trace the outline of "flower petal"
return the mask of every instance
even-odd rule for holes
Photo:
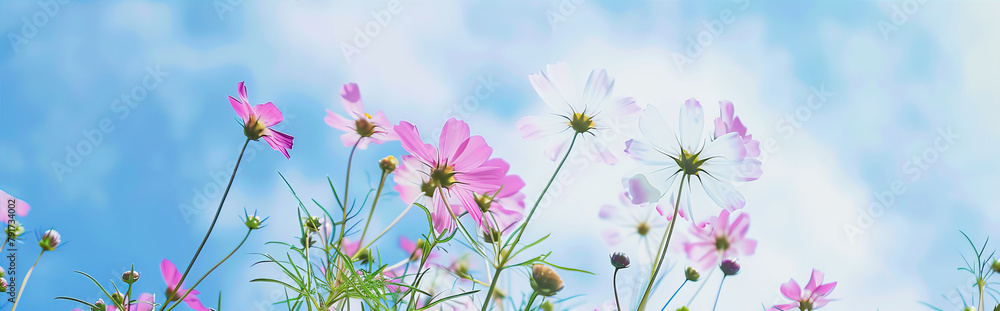
[[[177,284],[180,280],[181,276],[175,265],[167,259],[163,259],[160,266],[161,270],[161,274],[168,286],[173,287],[177,287]]]
[[[544,153],[550,160],[555,161],[564,154],[567,148],[571,138],[567,137],[551,136],[546,143],[544,147]]]
[[[470,138],[470,130],[468,124],[455,118],[450,118],[444,125],[438,141],[440,161],[447,163],[451,163],[456,157],[460,147]]]
[[[787,298],[791,300],[797,301],[802,298],[801,293],[800,287],[794,279],[791,279],[787,282],[782,284],[780,288],[781,293]]]
[[[249,104],[246,87],[243,81],[242,81],[238,83],[238,95],[243,103]]]
[[[690,152],[696,152],[701,143],[702,137],[704,130],[704,112],[702,107],[698,101],[693,98],[686,101],[682,106],[679,118],[679,137],[681,146],[686,150]]]
[[[240,117],[244,124],[248,122],[251,112],[252,108],[247,104],[245,102],[241,102],[237,100],[231,96],[227,96],[230,102],[232,107],[239,117]]]
[[[340,92],[340,95],[342,99],[342,104],[347,112],[356,119],[364,117],[364,110],[362,101],[360,91],[356,83],[349,83],[343,85]]]
[[[590,112],[602,108],[601,106],[605,103],[610,96],[612,92],[614,84],[614,80],[608,76],[605,69],[596,69],[591,72],[583,92],[581,103],[584,108]]]
[[[493,150],[490,146],[488,146],[484,138],[478,135],[469,138],[459,153],[452,158],[450,164],[454,165],[455,171],[465,171],[473,169],[482,165],[487,161],[492,154]]]
[[[639,118],[639,128],[649,144],[662,153],[676,156],[680,156],[679,142],[678,138],[675,134],[675,131],[668,126],[666,121],[658,109],[651,105],[643,110]]]
[[[560,133],[570,129],[569,125],[565,122],[560,122],[560,120],[554,117],[527,116],[517,121],[516,125],[518,132],[524,139],[533,140],[543,137]]]
[[[822,283],[824,276],[823,272],[817,269],[813,269],[810,278],[809,282],[805,285],[805,291],[810,293],[815,292],[816,288]]]
[[[554,64],[547,65],[546,76],[548,79],[558,90],[565,102],[569,104],[575,112],[582,112],[586,107],[583,106],[579,99],[580,94],[577,90],[573,81],[571,72],[567,64],[563,62],[558,62]]]
[[[430,164],[436,163],[437,159],[436,150],[430,145],[423,142],[416,127],[406,121],[402,121],[394,127],[394,131],[399,135],[402,147],[408,152],[418,158],[422,162]]]
[[[199,311],[210,311],[210,309],[204,306],[196,296],[192,294],[189,294],[184,300],[184,301],[191,309]]]
[[[273,103],[269,102],[268,103],[257,105],[253,107],[255,114],[259,117],[258,121],[266,127],[270,127],[283,121],[283,117],[281,112]]]
[[[356,133],[356,124],[353,120],[349,120],[332,111],[328,109],[326,109],[327,115],[324,119],[325,123],[331,127],[347,132],[352,132]]]
[[[711,175],[707,175],[707,174],[698,179],[710,198],[718,205],[723,208],[730,211],[743,208],[745,204],[745,200],[741,193],[737,189],[727,182],[721,180]]]

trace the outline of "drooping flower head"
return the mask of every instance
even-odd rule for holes
[[[577,142],[588,151],[600,156],[608,164],[614,165],[618,160],[608,148],[609,143],[616,149],[623,142],[614,138],[618,131],[611,131],[611,129],[628,125],[635,120],[641,109],[631,97],[617,99],[612,97],[614,84],[614,79],[608,76],[604,69],[592,70],[582,93],[576,90],[569,68],[565,63],[560,62],[546,67],[546,71],[530,75],[529,80],[540,97],[554,111],[550,115],[525,117],[517,122],[519,133],[526,139],[532,140],[544,137],[550,137],[545,147],[545,154],[554,161],[565,152],[574,136],[578,134]]]
[[[0,221],[7,224],[10,218],[8,211],[13,204],[14,213],[15,212],[17,216],[22,217],[26,216],[30,208],[29,204],[16,198],[12,196],[0,189],[0,202],[4,202],[2,203],[9,208],[0,213]]]
[[[670,193],[676,193],[679,188],[679,183],[683,181],[685,189],[681,194],[681,201],[689,201],[691,188],[701,188],[718,205],[730,211],[742,208],[745,204],[745,199],[731,183],[752,180],[759,176],[760,162],[754,158],[747,158],[747,151],[740,133],[735,131],[720,135],[712,139],[704,139],[705,128],[703,108],[698,101],[689,98],[680,110],[679,129],[676,133],[669,127],[657,108],[652,106],[646,107],[639,120],[639,127],[647,141],[628,140],[626,153],[643,163],[644,167],[631,174],[623,181],[633,203],[657,202]],[[688,217],[693,214],[688,210]]]
[[[746,238],[750,220],[746,213],[740,213],[732,223],[729,222],[730,212],[723,209],[718,216],[713,216],[705,228],[700,228],[696,226],[691,227],[692,240],[684,243],[684,250],[687,254],[689,259],[695,262],[701,270],[708,269],[723,260],[752,255],[755,251],[757,243],[754,239]]]
[[[399,139],[393,130],[392,125],[381,111],[375,112],[373,116],[365,112],[359,88],[356,83],[349,83],[342,86],[340,93],[342,103],[347,113],[346,118],[328,109],[324,120],[330,126],[345,132],[341,137],[342,144],[349,147],[357,143],[357,148],[364,149],[371,143],[381,144],[385,142]]]
[[[274,149],[282,153],[286,158],[290,158],[287,150],[292,148],[294,137],[270,128],[278,124],[283,121],[283,116],[281,112],[273,103],[269,102],[255,106],[251,106],[248,100],[246,88],[243,82],[238,82],[238,90],[239,100],[229,96],[229,100],[233,108],[241,119],[244,127],[244,132],[248,139],[255,140],[262,138]]]
[[[500,189],[506,172],[503,167],[498,167],[495,161],[488,162],[493,151],[482,136],[470,136],[470,130],[465,122],[452,118],[444,124],[437,148],[423,142],[416,127],[404,121],[393,128],[399,136],[403,147],[411,155],[404,155],[394,175],[395,188],[404,202],[415,202],[422,198],[430,202],[434,227],[438,232],[455,228],[454,218],[461,215],[463,211],[457,209],[464,208],[481,228],[484,222],[483,213],[476,200],[476,194],[492,193]]]
[[[166,292],[166,297],[167,301],[175,301],[180,300],[183,295],[189,291],[185,289],[183,284],[179,284],[182,277],[182,275],[173,263],[166,259],[161,262],[161,273],[167,286]],[[196,290],[190,290],[190,294],[185,297],[183,301],[185,303],[192,309],[200,311],[206,311],[210,310],[201,303],[197,296],[200,292]]]
[[[813,269],[810,280],[805,287],[800,289],[800,285],[793,279],[781,285],[780,290],[783,295],[792,302],[787,304],[775,305],[767,311],[784,311],[796,309],[809,311],[821,308],[829,303],[830,299],[826,298],[836,286],[837,282],[822,284],[825,275],[817,269]]]

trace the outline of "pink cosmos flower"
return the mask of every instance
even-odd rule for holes
[[[409,261],[418,261],[422,256],[423,251],[422,248],[426,240],[419,239],[415,241],[409,239],[402,235],[399,240],[399,245],[409,257]],[[428,260],[435,258],[438,255],[432,251],[428,256]]]
[[[371,141],[377,144],[400,139],[391,128],[391,124],[381,110],[372,115],[365,113],[359,89],[356,83],[343,84],[340,94],[343,106],[348,113],[348,118],[343,117],[328,109],[325,122],[332,127],[346,132],[341,136],[341,140],[344,145],[350,147],[357,143],[357,148],[365,150]]]
[[[608,130],[631,124],[642,110],[631,97],[612,99],[614,79],[609,77],[604,69],[593,70],[590,75],[582,93],[578,92],[572,80],[572,76],[568,67],[565,63],[560,62],[546,67],[546,71],[530,75],[529,80],[538,94],[554,113],[544,116],[530,116],[523,118],[517,122],[518,131],[525,139],[532,140],[550,136],[544,150],[546,155],[554,161],[565,152],[574,135],[579,134],[576,143],[592,154],[599,155],[607,164],[614,165],[618,160],[609,150],[608,145],[620,145],[623,141],[608,136],[616,136]]]
[[[719,137],[729,133],[739,133],[740,136],[746,150],[744,165],[740,168],[747,170],[741,174],[742,181],[753,181],[760,177],[762,173],[761,168],[761,163],[758,159],[760,152],[759,141],[753,139],[751,134],[747,134],[747,129],[742,123],[739,117],[734,114],[734,107],[731,101],[720,101],[720,117],[715,119],[715,127],[713,139],[718,139]]]
[[[175,301],[181,298],[188,290],[184,288],[183,284],[176,284],[180,282],[182,275],[173,263],[166,259],[161,262],[161,273],[167,285],[166,296],[168,301]],[[200,311],[210,311],[207,307],[203,306],[197,296],[200,292],[196,290],[192,290],[183,301],[192,309]]]
[[[523,214],[525,207],[525,196],[521,191],[525,185],[522,179],[516,175],[505,175],[501,182],[501,188],[497,191],[476,194],[475,199],[480,209],[484,214],[484,221],[489,228],[495,228],[501,233],[510,229],[523,218]],[[487,161],[484,166],[500,167],[504,175],[509,171],[509,164],[505,161],[499,158],[494,158]]]
[[[826,298],[836,286],[837,282],[822,284],[824,276],[824,274],[817,269],[813,269],[811,277],[804,289],[800,290],[800,287],[793,278],[786,283],[782,284],[780,288],[781,293],[787,298],[794,302],[774,306],[767,311],[782,311],[791,310],[797,308],[801,310],[810,310],[818,309],[828,304],[830,300]]]
[[[422,142],[418,130],[411,124],[405,121],[395,126],[394,131],[399,135],[402,146],[411,154],[402,156],[402,160],[394,174],[395,188],[404,202],[415,202],[419,199],[429,200],[435,230],[440,231],[456,228],[454,219],[461,215],[461,211],[449,210],[448,206],[455,209],[463,207],[481,228],[483,223],[483,213],[475,199],[476,194],[491,193],[499,189],[506,173],[503,167],[494,166],[496,162],[488,162],[493,150],[481,136],[470,136],[469,126],[464,122],[451,117],[445,124],[440,136],[438,149]]]
[[[703,228],[693,227],[690,231],[693,236],[691,240],[684,243],[684,249],[689,259],[694,261],[703,271],[716,265],[722,260],[751,255],[755,252],[757,241],[745,237],[750,223],[749,215],[742,213],[731,223],[729,222],[730,214],[729,210],[722,210],[718,216],[711,217],[709,226]]]
[[[348,238],[343,238],[341,250],[345,255],[350,256],[354,256],[358,252],[360,247],[361,247],[360,242],[362,241],[353,241]]]
[[[706,140],[703,136],[705,129],[703,108],[696,99],[690,99],[681,107],[679,121],[679,132],[675,132],[665,124],[669,124],[653,105],[646,108],[639,120],[639,126],[647,142],[632,140],[627,141],[626,153],[643,163],[644,167],[630,174],[623,182],[628,190],[632,203],[658,202],[669,193],[676,194],[680,184],[683,180],[685,189],[682,200],[689,204],[691,189],[696,188],[702,189],[716,204],[730,211],[742,208],[745,204],[745,199],[732,183],[756,179],[752,174],[759,176],[759,160],[746,157],[747,151],[739,132],[732,132]],[[757,165],[756,174],[753,169],[745,169]],[[691,210],[687,216],[692,216]]]
[[[9,207],[12,203],[14,206],[14,210],[17,216],[22,217],[26,216],[30,208],[29,204],[14,197],[10,195],[2,190],[0,190],[0,202],[2,202]],[[3,211],[5,212],[0,213],[0,221],[7,224],[10,218],[8,211]]]
[[[281,112],[273,103],[269,102],[255,106],[251,106],[248,101],[246,88],[243,82],[238,82],[238,88],[239,100],[229,96],[229,100],[233,108],[242,120],[245,134],[249,139],[256,140],[263,138],[273,149],[282,153],[286,158],[290,158],[287,149],[291,149],[293,144],[293,137],[284,133],[269,128],[283,121],[283,116]]]

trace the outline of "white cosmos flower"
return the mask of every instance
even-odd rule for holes
[[[658,110],[652,106],[646,107],[639,120],[639,127],[646,141],[628,140],[626,153],[643,163],[643,167],[626,177],[624,181],[632,203],[658,202],[669,193],[676,193],[682,180],[684,184],[683,196],[688,209],[691,191],[701,189],[718,205],[730,211],[742,208],[746,201],[732,183],[753,180],[760,176],[760,161],[752,156],[747,158],[747,151],[740,133],[734,132],[705,135],[704,109],[696,99],[690,99],[681,107],[677,132],[673,131]],[[692,215],[690,209],[687,214]]]
[[[529,80],[536,91],[553,112],[549,115],[524,117],[517,122],[518,132],[526,139],[533,140],[545,137],[550,137],[544,148],[547,156],[554,161],[566,151],[574,135],[580,134],[575,143],[587,151],[600,156],[605,162],[612,165],[616,163],[617,159],[608,148],[608,144],[615,144],[614,149],[619,150],[624,139],[617,140],[617,131],[611,131],[612,128],[631,125],[641,111],[634,98],[629,97],[617,99],[612,98],[614,79],[608,76],[604,69],[597,69],[592,71],[582,93],[577,91],[568,67],[564,62],[546,66],[546,71],[530,75]]]

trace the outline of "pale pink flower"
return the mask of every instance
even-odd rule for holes
[[[400,138],[401,146],[411,154],[402,156],[402,160],[394,174],[395,188],[404,202],[416,202],[420,198],[427,202],[431,211],[435,230],[440,231],[456,228],[454,219],[463,213],[459,208],[465,208],[480,228],[483,223],[483,213],[475,199],[476,194],[491,193],[499,189],[506,173],[503,167],[498,167],[492,162],[488,162],[493,151],[482,136],[470,136],[469,126],[464,122],[451,117],[445,124],[440,135],[439,149],[423,142],[416,127],[405,121],[395,126],[394,130]]]
[[[283,121],[283,116],[281,112],[273,103],[269,102],[255,106],[251,106],[248,100],[246,88],[243,82],[238,82],[238,90],[239,100],[229,96],[229,100],[233,108],[242,120],[245,134],[250,140],[256,140],[263,138],[269,144],[271,148],[280,152],[287,158],[290,158],[287,150],[292,148],[293,142],[293,137],[284,133],[269,128]]]
[[[505,175],[501,181],[501,188],[497,191],[476,194],[475,198],[479,207],[484,213],[484,221],[489,228],[496,228],[502,233],[513,227],[518,222],[523,218],[523,213],[525,209],[525,196],[521,191],[525,185],[522,179],[516,175]],[[504,175],[509,171],[509,164],[505,161],[499,158],[494,158],[487,161],[484,166],[500,167]]]
[[[167,286],[166,295],[168,301],[175,301],[181,298],[184,294],[188,292],[188,289],[185,289],[183,284],[177,284],[180,282],[182,275],[173,263],[166,259],[161,262],[161,273]],[[209,309],[203,305],[197,297],[200,292],[196,290],[190,290],[190,292],[183,301],[192,309],[200,311],[209,311]]]
[[[343,105],[348,114],[346,118],[328,109],[325,121],[329,126],[346,132],[340,137],[344,146],[350,147],[357,143],[357,148],[364,149],[371,143],[381,144],[385,142],[399,139],[392,129],[392,125],[381,111],[375,112],[373,116],[365,112],[359,88],[355,82],[343,85],[340,94]]]
[[[612,129],[630,125],[638,116],[641,109],[631,97],[614,99],[612,95],[615,80],[608,76],[604,69],[592,70],[582,93],[578,92],[569,69],[564,62],[548,65],[545,72],[529,75],[529,80],[540,97],[552,110],[552,114],[525,117],[517,122],[518,131],[525,139],[532,140],[549,137],[544,149],[546,156],[555,161],[566,151],[574,135],[580,134],[575,144],[591,153],[598,155],[608,164],[614,165],[618,160],[609,149],[608,145],[617,150],[624,140],[618,140]]]
[[[0,190],[0,201],[2,201],[5,206],[8,206],[8,209],[4,210],[0,215],[0,221],[6,224],[10,220],[9,209],[12,204],[14,207],[14,211],[18,217],[22,217],[26,216],[30,208],[29,204],[10,195],[2,190]]]
[[[746,127],[734,112],[734,107],[731,101],[720,101],[720,117],[715,119],[715,127],[713,139],[718,139],[719,137],[729,133],[739,133],[740,136],[746,150],[744,165],[741,169],[745,170],[739,177],[746,181],[750,181],[755,180],[761,176],[761,163],[758,158],[761,152],[759,142],[753,138]]]
[[[655,212],[659,211],[659,206],[655,210],[647,205],[649,204],[632,204],[623,193],[619,198],[621,202],[618,204],[606,204],[601,207],[599,211],[599,218],[607,221],[613,224],[613,226],[604,230],[602,234],[603,240],[607,246],[616,246],[626,239],[636,238],[644,246],[648,253],[652,253],[650,243],[658,245],[657,234],[652,231],[662,229],[667,226],[669,220],[665,220]],[[668,216],[672,216],[672,212]]]
[[[668,194],[676,194],[682,179],[685,187],[682,198],[689,205],[690,195],[693,188],[701,189],[718,205],[730,211],[742,208],[745,204],[745,199],[732,184],[757,178],[749,175],[754,173],[746,168],[756,166],[759,177],[759,161],[746,157],[747,151],[739,132],[732,132],[709,140],[703,136],[705,129],[703,109],[699,102],[693,99],[688,99],[680,110],[679,129],[675,134],[657,108],[650,106],[646,108],[639,120],[639,127],[648,143],[632,139],[627,142],[627,153],[644,164],[645,166],[630,174],[623,181],[633,203],[658,202]],[[691,210],[687,215],[692,216]]]
[[[716,265],[723,260],[752,255],[755,251],[757,245],[757,241],[746,237],[750,222],[749,215],[741,212],[732,223],[728,222],[731,214],[728,210],[722,210],[718,216],[712,216],[707,227],[701,228],[695,226],[691,228],[692,239],[684,244],[684,250],[690,260],[694,261],[701,270],[706,270]]]
[[[794,302],[774,306],[767,311],[783,311],[795,309],[806,310],[813,310],[818,309],[828,304],[831,300],[826,298],[836,286],[837,282],[822,284],[825,275],[817,269],[813,269],[810,280],[802,290],[794,279],[790,279],[787,283],[782,284],[780,288],[781,293],[787,298]]]

